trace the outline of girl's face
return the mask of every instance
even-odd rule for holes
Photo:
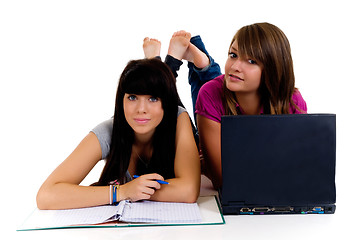
[[[163,118],[164,113],[161,100],[150,95],[143,95],[129,94],[125,93],[123,101],[124,113],[126,120],[133,130],[137,134],[150,137],[154,134],[155,128],[159,125]]]
[[[226,85],[228,89],[234,92],[243,93],[256,93],[260,85],[262,69],[262,65],[254,60],[249,58],[245,58],[243,59],[239,57],[238,46],[236,39],[232,45],[229,52],[228,58],[225,65],[225,73]]]

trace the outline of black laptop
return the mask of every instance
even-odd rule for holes
[[[330,214],[335,212],[336,192],[335,181],[336,147],[336,114],[291,114],[287,115],[232,116],[223,116],[221,124],[222,174],[222,187],[220,191],[220,195],[223,214]]]

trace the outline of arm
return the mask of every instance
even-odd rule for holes
[[[64,162],[57,167],[46,180],[40,188],[37,195],[37,205],[39,209],[64,209],[88,207],[109,204],[110,198],[110,186],[78,186],[102,157],[102,152],[100,143],[96,135],[92,132],[90,132]],[[140,179],[129,182],[120,186],[120,193],[117,194],[117,200],[132,199],[136,200],[147,199],[161,186],[152,179],[159,179],[163,180],[162,176],[155,174],[148,174]]]
[[[84,186],[78,186],[82,181],[101,158],[101,149],[99,141],[94,133],[90,132],[64,162],[57,167],[46,180],[40,188],[37,195],[37,205],[39,209],[61,209],[87,207],[108,204],[109,202],[109,187],[107,186],[100,187]]]
[[[200,179],[201,179],[199,155],[193,135],[190,120],[188,114],[184,112],[178,116],[176,135],[176,151],[174,167],[175,178],[166,180],[171,184],[164,185],[151,196],[150,200],[162,201],[185,202],[196,202],[198,197],[200,188]]]
[[[42,185],[37,194],[37,204],[39,209],[62,209],[88,207],[108,204],[110,200],[109,191],[109,186],[78,186],[81,182],[102,157],[101,146],[95,134],[90,132],[67,159],[55,169]],[[191,126],[188,114],[182,114],[178,117],[177,124],[176,143],[175,172],[176,178],[168,180],[171,183],[167,186],[162,186],[152,179],[164,180],[159,174],[148,174],[125,184],[121,186],[118,195],[118,200],[128,199],[129,198],[134,200],[149,199],[161,201],[196,202],[199,193],[200,181],[200,169],[198,152],[194,140]]]
[[[201,115],[197,114],[197,122],[198,128],[201,147],[205,162],[205,172],[212,181],[215,188],[219,188],[221,186],[222,182],[221,156],[221,141],[220,143],[221,135],[221,124],[218,122],[209,119]]]

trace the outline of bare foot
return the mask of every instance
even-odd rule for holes
[[[187,50],[183,56],[183,60],[184,59],[193,63],[196,67],[201,69],[209,65],[210,63],[208,56],[194,45],[191,43],[190,43],[187,49]]]
[[[161,43],[159,40],[146,37],[143,41],[143,49],[145,57],[146,58],[153,58],[159,56],[160,56]]]
[[[168,55],[169,55],[179,60],[182,60],[185,53],[190,43],[191,34],[182,30],[174,33],[171,38],[168,50]]]

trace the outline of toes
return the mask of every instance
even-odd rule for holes
[[[174,37],[180,37],[191,38],[191,34],[190,33],[183,30],[181,30],[176,32],[171,36]]]

